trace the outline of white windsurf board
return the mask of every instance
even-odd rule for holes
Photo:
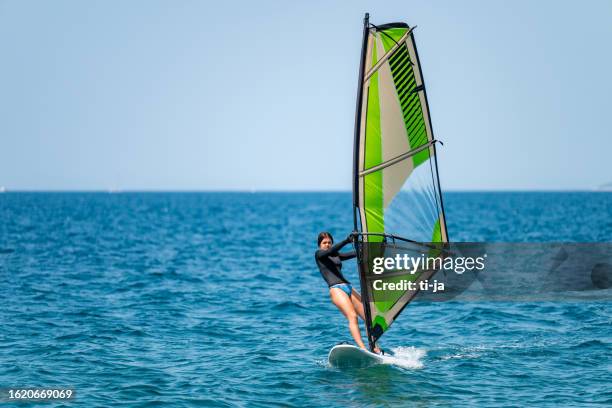
[[[342,368],[349,367],[357,367],[361,368],[383,363],[385,357],[360,348],[354,345],[346,344],[338,344],[331,349],[328,358],[329,364],[334,367]]]

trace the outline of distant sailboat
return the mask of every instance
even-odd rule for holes
[[[596,188],[596,191],[611,192],[612,192],[612,182],[608,182],[610,183],[603,184]]]

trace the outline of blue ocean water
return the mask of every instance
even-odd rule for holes
[[[352,221],[350,193],[0,193],[0,387],[73,387],[77,398],[66,406],[297,406],[611,406],[612,400],[612,310],[609,302],[471,303],[413,303],[385,336],[382,344],[400,356],[398,364],[362,369],[339,370],[326,366],[327,351],[337,342],[350,339],[344,319],[329,300],[327,289],[315,266],[313,256],[318,231],[329,230],[339,238],[350,232]],[[445,197],[449,234],[453,241],[612,241],[612,193],[447,193]],[[348,279],[358,282],[352,260],[344,265]],[[57,401],[43,406],[62,406]]]

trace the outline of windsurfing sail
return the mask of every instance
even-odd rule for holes
[[[366,328],[371,349],[418,291],[393,291],[375,290],[372,285],[372,244],[385,242],[390,238],[408,246],[417,243],[448,242],[448,237],[440,188],[436,155],[436,141],[433,134],[425,86],[415,43],[413,28],[404,23],[394,23],[376,26],[370,23],[367,13],[365,17],[356,112],[354,148],[353,189],[354,225],[360,236],[356,244],[363,302],[366,316]],[[436,271],[417,274],[391,274],[383,279],[396,282],[401,279],[424,280]]]

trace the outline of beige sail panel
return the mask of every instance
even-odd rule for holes
[[[390,160],[397,156],[399,152],[408,152],[410,148],[404,119],[389,63],[386,62],[378,69],[379,81],[380,117],[382,140],[382,158],[383,162]],[[413,170],[412,161],[408,159],[404,163],[387,167],[383,172],[383,207],[387,208]],[[376,42],[378,53],[385,53],[382,42],[379,37]]]

